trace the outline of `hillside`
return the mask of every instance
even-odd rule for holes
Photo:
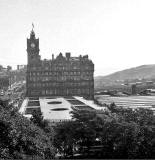
[[[128,80],[131,81],[129,80],[140,79],[147,79],[149,80],[155,78],[155,64],[151,64],[153,65],[144,65],[128,69],[116,72],[112,74],[105,76],[99,76],[95,77],[95,87],[99,87],[105,85],[110,85],[123,82]]]

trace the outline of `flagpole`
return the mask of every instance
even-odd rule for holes
[[[34,28],[34,24],[32,22],[32,31]]]

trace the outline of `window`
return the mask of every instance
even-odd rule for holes
[[[42,90],[42,95],[45,95],[45,90]]]

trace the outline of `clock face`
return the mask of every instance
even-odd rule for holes
[[[34,48],[35,46],[35,44],[33,43],[31,43],[31,47]]]

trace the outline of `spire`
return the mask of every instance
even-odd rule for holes
[[[34,24],[32,22],[32,31],[34,28]]]
[[[32,22],[32,28],[30,36],[30,38],[35,38],[35,34],[33,28],[34,30],[34,24]]]

